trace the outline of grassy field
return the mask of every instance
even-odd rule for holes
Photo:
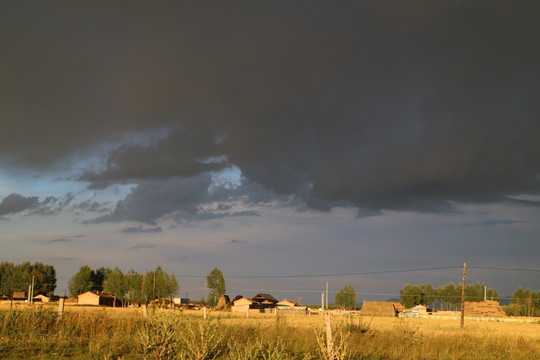
[[[145,317],[140,309],[110,308],[67,306],[62,317],[58,316],[55,305],[16,306],[11,310],[3,303],[0,307],[0,359],[221,359],[327,359],[324,317],[319,315],[281,315],[263,314],[246,318],[244,314],[209,312],[208,320],[202,320],[202,311],[152,310]],[[330,321],[334,343],[333,352],[334,359],[540,359],[540,321],[533,323],[515,323],[466,321],[465,329],[461,331],[459,320],[415,319],[399,319],[387,317],[359,317],[333,316]]]

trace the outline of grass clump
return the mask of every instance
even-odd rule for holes
[[[61,317],[55,312],[38,308],[0,312],[0,359],[88,359],[129,360],[133,359],[250,360],[296,359],[311,360],[328,359],[328,348],[325,324],[321,316],[290,316],[286,315],[246,318],[229,317],[204,319],[177,311],[156,311],[147,316],[137,312],[106,311],[102,309],[67,312]],[[451,326],[446,323],[435,324],[433,320],[372,318],[368,321],[361,317],[335,318],[331,320],[333,359],[491,359],[536,359],[540,350],[540,327],[536,324],[528,324],[523,336],[516,335],[517,324],[506,325],[509,329],[503,333],[505,324],[471,324],[462,332],[457,322]],[[539,336],[529,336],[536,331]],[[501,330],[495,334],[493,329]]]

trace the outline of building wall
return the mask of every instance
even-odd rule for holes
[[[81,305],[100,305],[100,301],[99,303],[100,298],[98,295],[90,293],[85,293],[78,296],[78,303]]]

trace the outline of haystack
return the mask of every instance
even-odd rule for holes
[[[395,316],[396,306],[400,303],[388,302],[365,302],[361,309],[361,313],[365,315],[386,316]]]
[[[477,302],[465,302],[465,309],[464,316],[481,317],[505,317],[506,315],[504,311],[501,307],[497,301],[487,300],[489,301]]]
[[[222,295],[219,299],[217,304],[216,306],[216,310],[225,310],[229,308],[230,306],[230,298],[227,296],[229,295]]]

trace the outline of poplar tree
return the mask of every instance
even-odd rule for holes
[[[355,291],[351,284],[345,286],[339,290],[335,297],[335,304],[338,306],[348,310],[354,309],[356,307],[357,299]]]
[[[207,276],[207,286],[210,291],[208,302],[208,306],[215,306],[221,296],[225,294],[226,290],[225,281],[222,273],[216,266]]]

